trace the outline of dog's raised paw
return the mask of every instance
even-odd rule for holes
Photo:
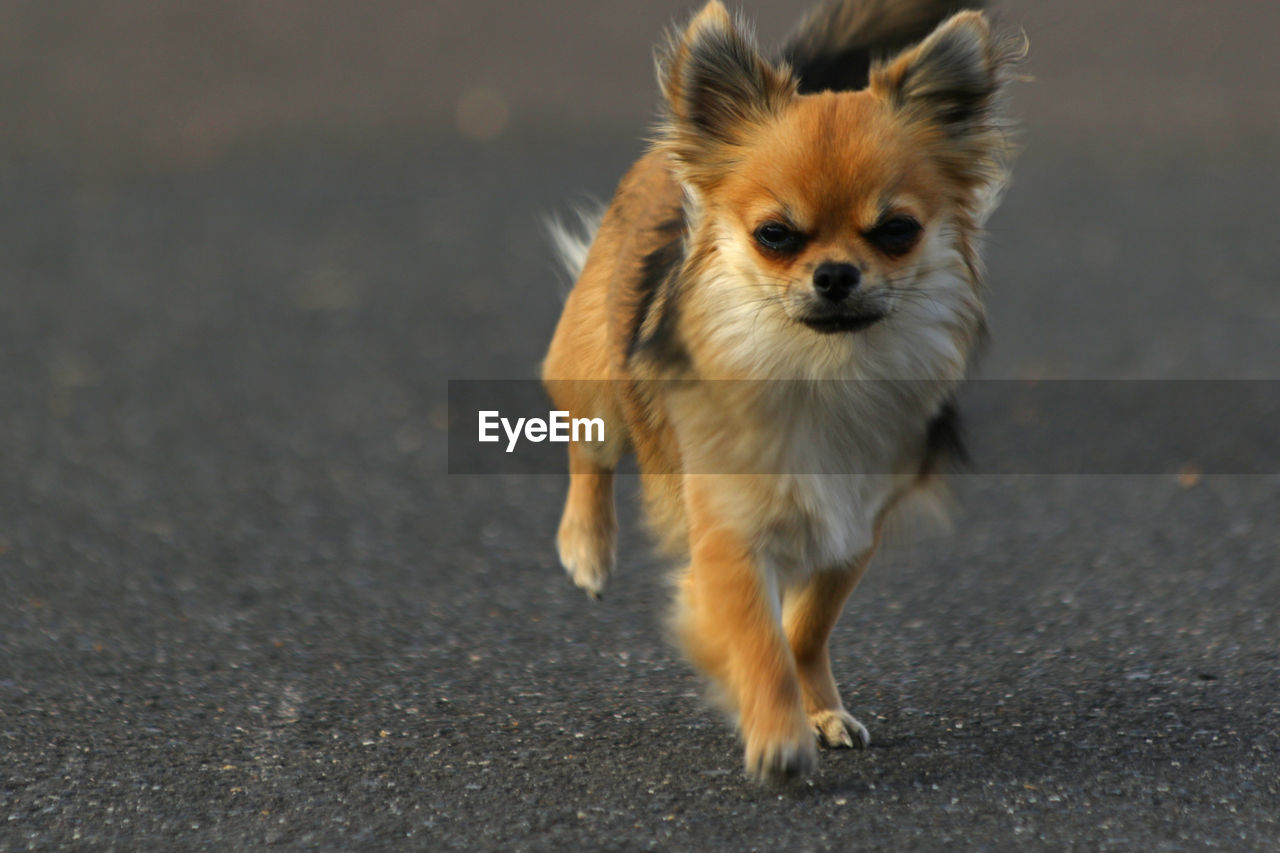
[[[871,740],[868,729],[848,712],[842,709],[833,710],[828,709],[809,715],[810,724],[816,737],[825,748],[868,748]]]

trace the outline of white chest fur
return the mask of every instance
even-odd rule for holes
[[[876,522],[886,505],[915,481],[927,420],[940,402],[941,383],[884,383],[827,380],[819,382],[701,383],[674,396],[685,470],[700,481],[689,485],[706,495],[718,517],[750,541],[763,562],[773,568],[784,584],[816,570],[846,565],[873,546]]]

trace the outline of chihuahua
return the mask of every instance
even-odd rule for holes
[[[605,441],[569,445],[569,490],[557,539],[560,560],[577,586],[598,598],[615,563],[614,471],[624,453],[635,451],[649,520],[662,544],[688,564],[677,574],[674,630],[691,661],[717,685],[744,739],[747,774],[764,780],[806,773],[816,767],[817,747],[866,747],[871,736],[843,703],[830,667],[827,640],[848,596],[863,575],[889,518],[908,496],[932,490],[948,450],[957,450],[954,395],[985,332],[979,247],[982,226],[1001,195],[1012,154],[1002,97],[1023,40],[993,34],[984,15],[941,0],[833,0],[809,13],[775,61],[762,54],[746,28],[713,0],[659,49],[657,64],[665,115],[650,149],[623,178],[611,204],[585,236],[561,228],[555,239],[576,277],[543,365],[542,378],[556,407],[607,423]]]

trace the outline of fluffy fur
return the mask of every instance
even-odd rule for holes
[[[562,562],[576,584],[598,597],[615,563],[612,473],[624,452],[635,451],[643,477],[648,518],[663,545],[688,561],[678,576],[675,629],[692,661],[722,689],[742,733],[748,773],[768,778],[808,771],[816,761],[816,746],[867,745],[868,730],[844,708],[830,669],[826,642],[845,600],[867,567],[888,516],[906,497],[928,487],[942,452],[955,444],[953,395],[984,332],[978,233],[1006,178],[1009,151],[1001,113],[1002,92],[1020,45],[992,34],[983,15],[936,0],[837,0],[811,12],[774,62],[762,55],[746,29],[713,0],[659,50],[658,73],[667,113],[651,149],[623,178],[584,255],[584,244],[562,237],[561,248],[578,275],[544,362],[543,378],[557,408],[605,419],[608,442],[569,446],[570,486],[557,541]]]

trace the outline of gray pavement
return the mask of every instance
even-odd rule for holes
[[[604,603],[589,602],[563,578],[551,548],[562,478],[446,475],[446,379],[530,377],[553,325],[563,286],[542,239],[540,217],[588,194],[606,198],[653,112],[648,45],[679,4],[619,10],[568,0],[511,8],[495,3],[231,3],[219,11],[70,0],[64,4],[0,4],[0,606],[0,849],[884,849],[1280,850],[1280,475],[964,477],[952,532],[891,548],[858,591],[834,637],[837,680],[875,739],[870,751],[827,753],[812,780],[774,789],[746,782],[736,741],[662,631],[665,565],[650,553],[636,517],[635,482],[624,481],[622,569]],[[1017,94],[1027,148],[990,242],[994,341],[983,374],[1011,378],[1280,379],[1280,244],[1271,236],[1280,189],[1280,75],[1272,46],[1280,12],[1248,2],[1087,3],[1009,2],[1004,17],[1029,31],[1035,79]],[[795,11],[776,1],[759,9],[762,35],[779,36]]]

